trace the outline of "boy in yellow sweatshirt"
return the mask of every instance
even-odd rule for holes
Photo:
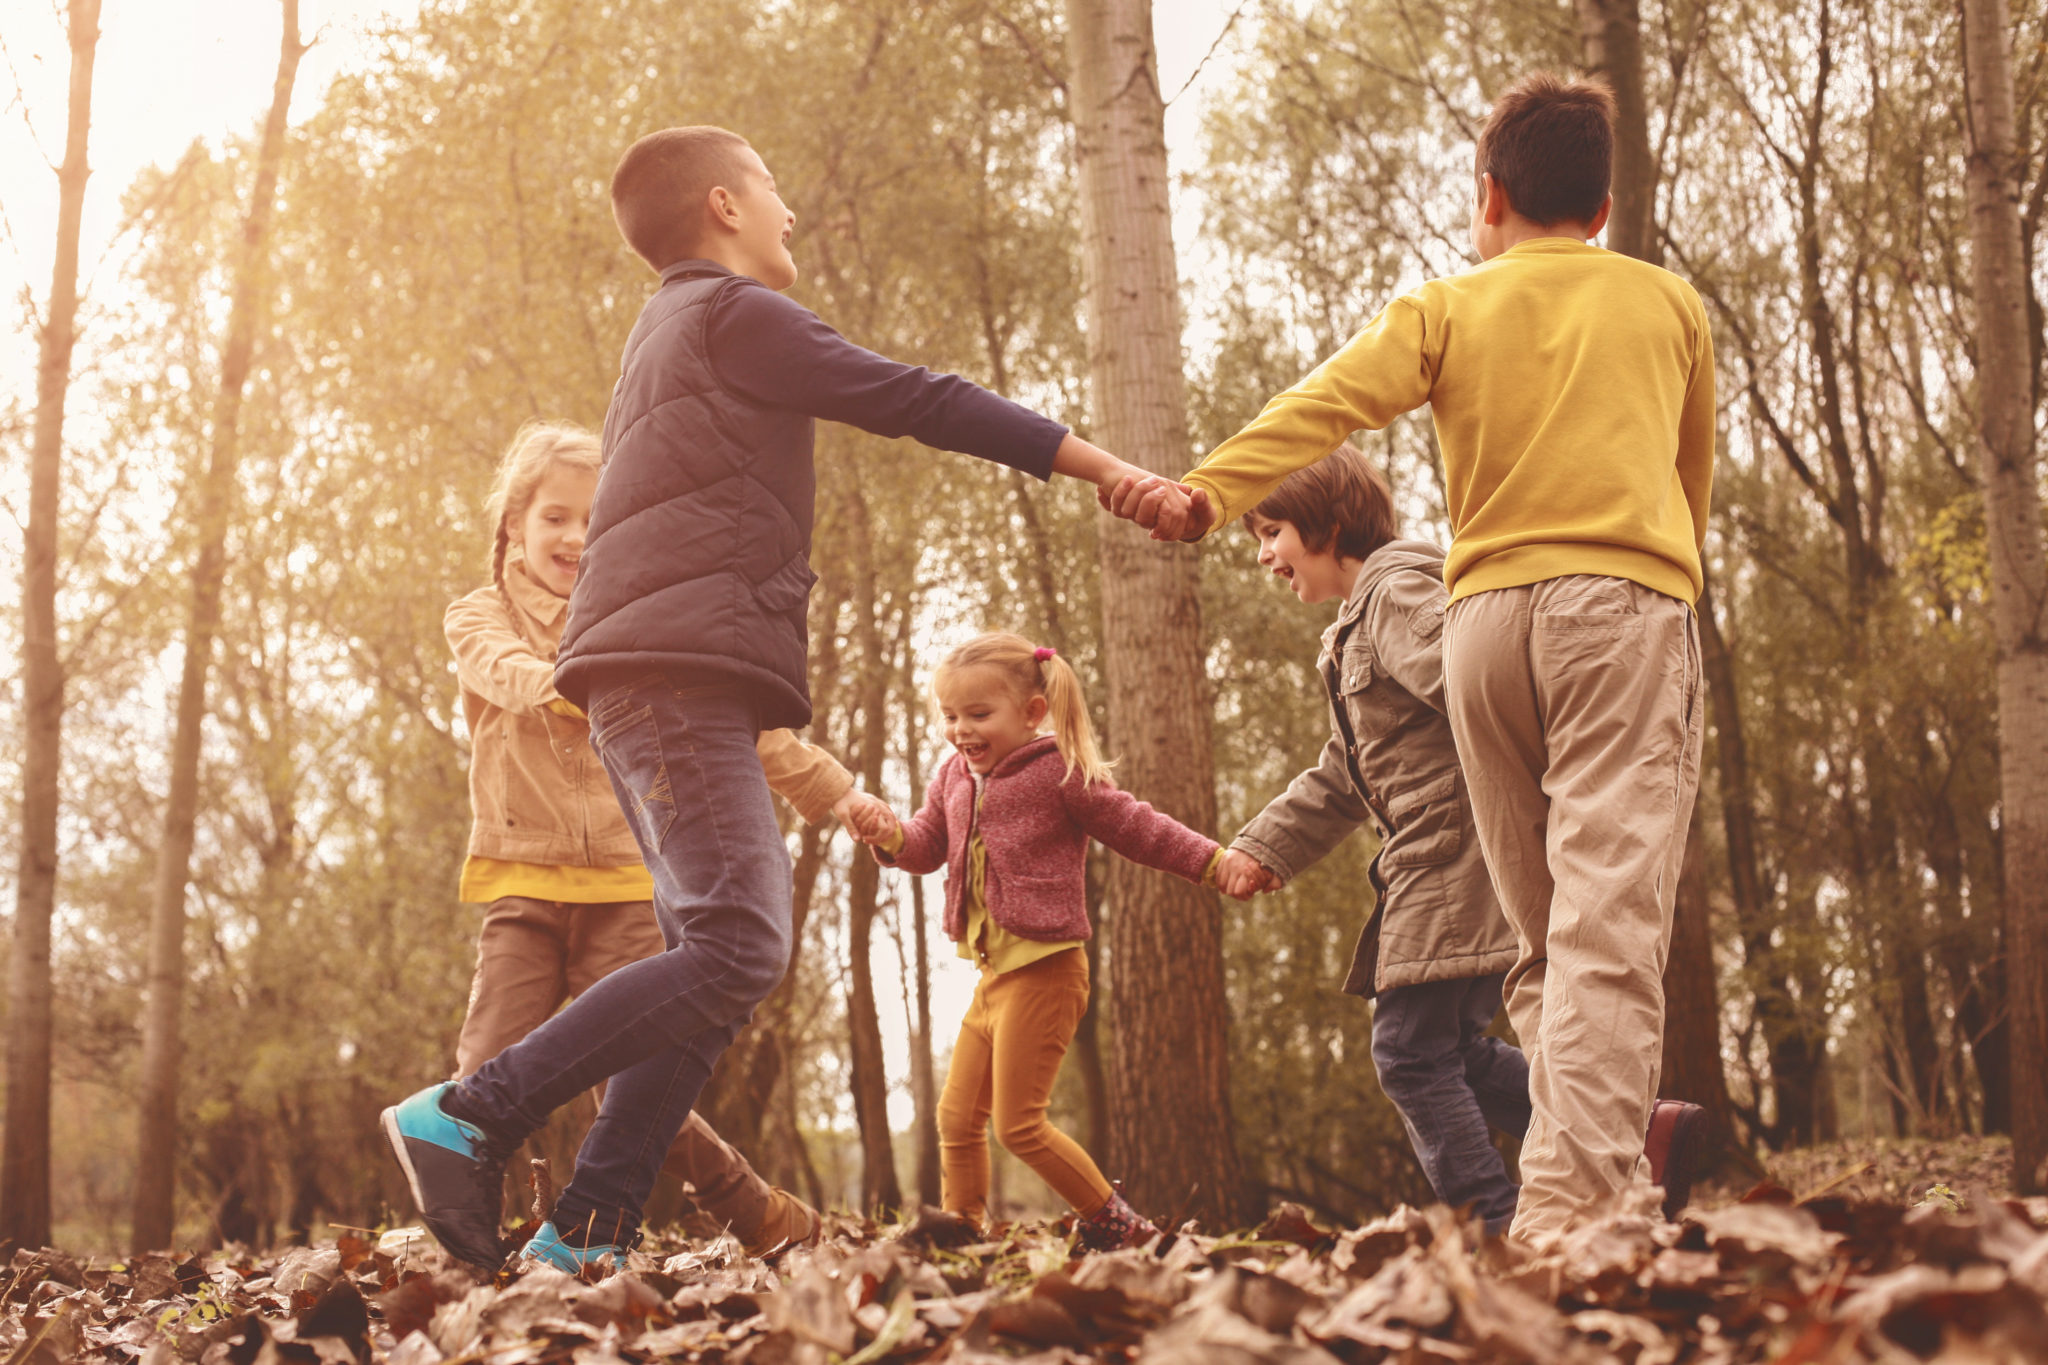
[[[1590,244],[1609,214],[1613,102],[1605,87],[1534,74],[1501,95],[1479,140],[1471,237],[1482,264],[1397,297],[1350,342],[1208,457],[1183,483],[1125,480],[1109,501],[1163,539],[1193,539],[1244,514],[1291,472],[1321,459],[1346,437],[1429,403],[1442,450],[1453,539],[1443,573],[1450,599],[1443,639],[1447,707],[1486,862],[1520,949],[1507,983],[1509,1015],[1529,1057],[1533,1116],[1521,1157],[1523,1187],[1511,1234],[1541,1245],[1605,1204],[1636,1176],[1657,1084],[1664,1009],[1662,986],[1678,874],[1698,779],[1702,691],[1695,619],[1715,441],[1714,372],[1708,322],[1695,291],[1671,273]],[[1691,1109],[1685,1132],[1650,1137],[1692,1146],[1704,1116]]]

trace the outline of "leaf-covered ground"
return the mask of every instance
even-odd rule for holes
[[[1826,1194],[1800,1205],[1781,1187],[1762,1186],[1744,1203],[1691,1212],[1676,1226],[1639,1212],[1617,1212],[1545,1258],[1520,1258],[1441,1209],[1399,1211],[1360,1228],[1328,1233],[1286,1205],[1251,1234],[1168,1237],[1147,1250],[1075,1258],[1058,1228],[1022,1224],[994,1241],[965,1241],[961,1225],[933,1212],[894,1227],[835,1218],[822,1245],[753,1261],[730,1239],[652,1243],[616,1273],[585,1282],[542,1268],[478,1283],[412,1228],[264,1257],[240,1251],[84,1265],[58,1251],[18,1252],[0,1280],[0,1354],[8,1365],[50,1365],[75,1360],[162,1365],[482,1365],[671,1360],[760,1365],[1117,1361],[1300,1365],[1331,1361],[1760,1362],[2048,1361],[2048,1201],[1977,1200],[1960,1211]]]

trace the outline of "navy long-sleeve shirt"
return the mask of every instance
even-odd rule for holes
[[[752,401],[850,425],[887,437],[910,436],[934,448],[969,454],[1015,468],[1042,480],[1050,478],[1054,454],[1067,433],[1067,427],[955,375],[900,363],[850,342],[810,310],[758,282],[744,279],[740,287],[727,288],[708,318],[706,340],[713,371],[728,388]]]

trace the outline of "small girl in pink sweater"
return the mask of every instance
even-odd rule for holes
[[[1089,836],[1130,860],[1212,886],[1220,846],[1117,788],[1096,745],[1075,672],[1056,652],[1009,633],[989,633],[952,650],[938,668],[932,688],[947,740],[956,751],[941,767],[917,816],[878,841],[876,857],[915,875],[947,867],[944,926],[962,956],[979,964],[982,976],[961,1027],[938,1108],[944,1208],[980,1223],[985,1220],[990,1175],[986,1137],[993,1116],[997,1139],[1077,1209],[1080,1241],[1093,1250],[1142,1245],[1158,1231],[1119,1195],[1079,1144],[1055,1128],[1045,1116],[1053,1084],[1089,998],[1084,865]]]

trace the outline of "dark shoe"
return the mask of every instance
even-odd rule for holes
[[[494,1268],[504,1259],[500,1239],[504,1168],[512,1148],[492,1141],[480,1128],[446,1113],[441,1102],[454,1083],[446,1081],[419,1092],[381,1113],[381,1124],[409,1184],[416,1205],[427,1228],[453,1256],[475,1265]]]
[[[1159,1235],[1159,1230],[1132,1207],[1122,1196],[1120,1190],[1114,1190],[1109,1200],[1096,1211],[1077,1222],[1076,1229],[1081,1247],[1091,1251],[1109,1251],[1142,1246]]]
[[[617,1243],[582,1247],[565,1242],[553,1222],[544,1222],[522,1251],[520,1258],[548,1265],[572,1275],[580,1276],[586,1269],[600,1266],[608,1260],[614,1269],[625,1265],[627,1248]]]
[[[1654,1105],[1646,1137],[1644,1150],[1649,1162],[1651,1180],[1666,1192],[1662,1211],[1667,1220],[1675,1220],[1688,1201],[1706,1149],[1709,1124],[1707,1112],[1699,1105],[1673,1100],[1657,1100]]]

